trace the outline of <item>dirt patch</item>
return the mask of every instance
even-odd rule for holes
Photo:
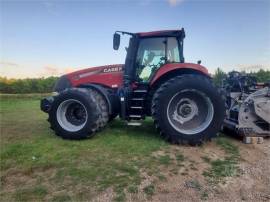
[[[37,192],[36,187],[40,186],[44,188],[46,193],[47,193],[44,198],[41,199],[44,201],[50,201],[54,200],[58,201],[65,200],[70,200],[75,194],[80,197],[80,193],[84,198],[79,198],[77,200],[88,200],[90,198],[94,198],[97,196],[97,192],[92,187],[88,186],[84,186],[80,183],[74,184],[74,183],[69,176],[65,176],[63,180],[59,183],[55,182],[55,177],[57,174],[57,168],[39,169],[40,168],[32,169],[22,170],[14,168],[15,169],[10,169],[6,172],[0,174],[2,175],[1,182],[1,200],[6,201],[13,201],[14,197],[16,202],[16,194],[22,191],[27,191],[31,194],[37,194],[34,192]],[[101,199],[110,198],[110,191],[106,191],[99,194]],[[36,199],[30,199],[34,201]],[[88,199],[85,199],[86,196]]]
[[[40,169],[34,170],[30,169],[24,170],[13,168],[4,173],[0,173],[2,174],[1,182],[3,186],[2,187],[2,191],[5,192],[13,192],[17,189],[21,187],[29,187],[34,186],[42,181],[44,183],[48,181],[51,177],[55,175],[55,169],[46,169],[48,170]]]
[[[115,194],[112,188],[109,188],[99,194],[90,201],[96,202],[107,201],[113,201],[113,199],[115,196]]]
[[[264,144],[254,145],[248,145],[232,139],[232,142],[239,147],[241,158],[239,162],[239,171],[237,176],[226,178],[223,183],[214,184],[210,184],[202,174],[205,169],[209,168],[209,164],[201,157],[206,156],[212,159],[219,159],[224,158],[225,152],[213,143],[208,143],[202,147],[195,147],[171,146],[170,151],[175,153],[180,152],[184,155],[187,160],[181,169],[188,169],[188,172],[180,172],[177,174],[172,176],[164,170],[164,174],[166,175],[166,181],[155,184],[156,189],[154,194],[150,200],[153,201],[199,201],[203,200],[212,201],[218,201],[222,200],[231,201],[270,201],[270,139],[265,140]],[[190,169],[190,163],[194,165],[196,169]]]
[[[266,139],[264,144],[254,145],[250,145],[238,144],[241,149],[240,150],[242,160],[240,163],[240,170],[241,174],[240,177],[235,178],[227,181],[226,186],[223,186],[221,190],[221,195],[232,201],[238,200],[255,201],[270,201],[270,139]]]

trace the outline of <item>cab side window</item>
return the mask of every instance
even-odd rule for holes
[[[180,62],[178,43],[176,38],[174,37],[160,37],[156,38],[142,39],[139,46],[137,54],[136,62],[137,76],[139,79],[144,81],[148,81],[151,76],[163,65],[166,63]]]
[[[156,66],[160,65],[159,64],[165,56],[165,46],[164,42],[166,41],[165,38],[152,38],[148,39],[142,39],[140,43],[137,55],[137,74],[139,78],[145,81],[147,81]]]
[[[173,37],[169,37],[167,40],[167,60],[169,63],[180,62],[180,56],[179,52],[178,43],[177,39]]]

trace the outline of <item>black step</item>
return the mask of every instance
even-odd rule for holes
[[[134,109],[143,109],[143,107],[141,106],[132,106],[129,108]]]
[[[147,93],[147,90],[142,89],[138,89],[133,91],[135,93]]]
[[[131,118],[142,118],[142,116],[140,115],[136,115],[132,114],[128,116]]]
[[[141,122],[135,121],[137,122],[133,121],[129,121],[128,123],[127,121],[127,125],[132,126],[140,126],[143,124]]]
[[[143,101],[145,99],[143,98],[139,97],[141,98],[132,98],[131,100],[139,101]]]

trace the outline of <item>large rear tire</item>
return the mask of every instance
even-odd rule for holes
[[[91,136],[99,129],[100,125],[101,110],[95,98],[92,94],[90,90],[81,88],[71,88],[63,91],[58,95],[56,96],[51,108],[49,112],[49,121],[56,134],[56,135],[60,136],[65,139],[83,139]]]
[[[208,78],[200,75],[182,75],[171,79],[163,84],[154,94],[152,102],[152,114],[154,121],[156,127],[164,138],[173,143],[187,144],[194,145],[198,145],[205,141],[217,136],[217,134],[221,127],[224,119],[225,111],[225,103],[221,95]]]

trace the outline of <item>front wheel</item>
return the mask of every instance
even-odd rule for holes
[[[182,75],[171,79],[163,84],[155,93],[152,102],[152,113],[156,127],[160,132],[163,137],[174,143],[187,143],[193,145],[197,145],[212,138],[217,136],[217,134],[221,127],[225,113],[225,106],[224,101],[218,90],[215,88],[210,80],[204,76],[198,75]]]
[[[75,88],[70,88],[62,92],[56,97],[49,112],[49,121],[56,134],[56,135],[60,136],[65,139],[83,139],[88,137],[92,135],[99,129],[100,121],[101,111],[94,96],[89,89]]]

